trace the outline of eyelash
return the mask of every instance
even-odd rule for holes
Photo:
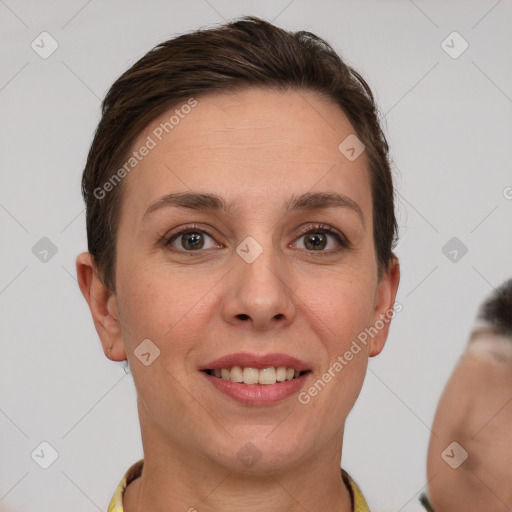
[[[342,249],[338,249],[329,251],[317,251],[309,250],[304,251],[317,256],[327,256],[346,250],[352,249],[352,245],[346,237],[328,224],[319,223],[309,227],[307,231],[305,231],[298,235],[298,239],[309,234],[329,234],[336,240]],[[171,251],[192,256],[205,252],[203,249],[188,251],[187,250],[171,248],[170,245],[174,240],[187,233],[204,233],[213,239],[215,238],[209,231],[202,228],[197,225],[191,225],[172,235],[163,237],[163,245]]]

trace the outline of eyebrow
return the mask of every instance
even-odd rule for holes
[[[147,216],[151,213],[166,207],[172,207],[183,208],[201,211],[211,211],[229,213],[232,209],[233,204],[226,202],[224,198],[215,194],[207,193],[183,192],[168,194],[159,198],[148,207],[143,217]],[[329,192],[320,192],[314,193],[309,192],[299,195],[292,195],[284,204],[284,209],[286,212],[295,211],[310,211],[334,208],[347,208],[357,213],[364,225],[365,223],[363,214],[361,209],[357,203],[349,197],[342,194]]]

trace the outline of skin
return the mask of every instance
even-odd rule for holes
[[[446,386],[437,409],[428,451],[427,474],[429,481],[429,497],[435,512],[467,511],[506,512],[512,508],[512,491],[510,485],[512,478],[510,431],[512,424],[512,343],[510,339],[485,331],[473,337],[467,349],[458,362],[451,377]],[[467,459],[456,469],[452,469],[440,456],[447,446],[454,441],[458,442],[468,453]]]
[[[393,307],[399,281],[399,264],[395,258],[379,281],[373,236],[370,177],[365,153],[351,163],[338,149],[339,143],[355,130],[339,107],[312,92],[280,92],[251,88],[242,91],[201,96],[197,105],[126,179],[117,239],[116,294],[103,286],[89,253],[80,254],[76,261],[80,287],[89,305],[105,354],[116,362],[128,358],[138,394],[138,407],[145,460],[143,475],[128,487],[124,497],[125,512],[154,510],[245,511],[281,510],[286,511],[320,510],[351,511],[349,494],[339,474],[345,421],[361,389],[369,358],[380,353],[386,341],[390,322],[305,406],[294,395],[272,406],[243,405],[217,391],[197,368],[223,355],[244,351],[259,354],[283,352],[308,362],[312,371],[304,390],[330,368],[338,356],[343,355],[360,332],[369,327]],[[167,193],[189,191],[219,194],[234,205],[229,213],[167,207],[143,217],[148,206]],[[349,208],[285,212],[282,205],[293,194],[333,191],[347,196],[359,205],[362,215]],[[349,239],[352,249],[345,249],[329,234],[324,257],[305,245],[309,238],[302,235],[318,222],[332,225]],[[192,223],[210,232],[204,239],[204,248],[188,256],[179,236],[167,247],[160,239]],[[137,345],[149,337],[162,352],[152,364],[146,367],[133,355]],[[264,251],[253,263],[246,263],[235,250],[248,235],[254,238]],[[262,457],[249,468],[236,455],[250,440]],[[167,112],[142,131],[133,148],[140,147],[155,127],[170,116]]]

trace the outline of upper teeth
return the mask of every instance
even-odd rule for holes
[[[300,372],[292,368],[280,367],[270,367],[262,369],[258,369],[247,367],[234,366],[231,368],[225,368],[213,370],[215,376],[227,380],[240,383],[251,384],[264,384],[266,385],[273,384],[287,380],[291,380],[299,376]]]

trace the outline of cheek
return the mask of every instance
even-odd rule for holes
[[[303,282],[301,296],[306,297],[305,303],[310,311],[309,316],[313,319],[315,315],[319,325],[324,333],[329,345],[329,352],[343,351],[347,342],[358,334],[368,326],[372,319],[374,307],[376,285],[370,272],[359,272],[354,269],[353,271],[334,274],[327,276],[316,282],[317,286],[313,286],[315,280]]]
[[[335,396],[335,404],[331,405],[336,409],[343,409],[345,413],[350,410],[360,391],[366,371],[368,361],[369,339],[364,330],[371,325],[374,307],[375,284],[369,274],[354,275],[325,280],[321,293],[318,294],[307,303],[310,309],[309,315],[313,330],[317,333],[325,351],[325,357],[322,363],[321,382],[316,387],[320,389],[325,382],[330,391],[323,396]]]
[[[190,277],[178,272],[166,272],[155,269],[147,269],[140,265],[131,271],[126,273],[126,278],[119,280],[120,312],[123,322],[125,342],[132,349],[144,339],[149,338],[163,351],[165,344],[165,340],[173,339],[173,350],[180,350],[179,340],[187,341],[194,337],[194,332],[202,327],[196,322],[202,317],[201,312],[208,303],[208,297],[201,298],[211,286],[208,279],[194,279],[194,283],[191,287]],[[193,316],[194,322],[190,322]]]
[[[186,277],[178,272],[166,272],[139,267],[130,274],[130,278],[120,282],[119,293],[121,297],[120,314],[123,320],[123,336],[135,384],[147,406],[152,410],[160,411],[185,407],[189,398],[188,394],[180,383],[184,382],[190,369],[189,364],[207,327],[209,306],[211,308],[208,292],[211,288],[211,283],[206,279],[194,279],[194,286],[190,285],[190,276]],[[138,355],[149,352],[150,364],[146,365]],[[155,393],[155,384],[160,382],[161,392]],[[151,344],[147,345],[147,339],[151,340]],[[152,354],[158,354],[154,359]]]

